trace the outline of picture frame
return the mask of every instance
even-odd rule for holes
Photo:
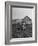
[[[5,2],[5,44],[22,44],[22,43],[36,43],[37,42],[37,4],[36,3],[27,3],[27,2],[12,2],[12,1],[7,1]],[[17,41],[14,42],[13,40],[11,40],[12,36],[11,35],[12,35],[12,32],[11,31],[12,31],[12,7],[16,7],[16,8],[33,8],[34,7],[35,8],[34,15],[35,16],[34,22],[35,22],[35,26],[34,26],[35,28],[34,28],[34,32],[33,33],[34,33],[34,35],[33,38],[31,38],[31,39],[27,40],[28,38],[26,38],[26,41],[25,38],[24,39],[21,38],[22,39],[18,38],[16,39]],[[10,42],[10,39],[12,42]],[[14,40],[16,40],[13,38]],[[33,39],[33,38],[35,38]]]

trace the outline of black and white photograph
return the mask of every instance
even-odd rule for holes
[[[29,3],[19,2],[6,2],[5,5],[6,11],[5,9],[6,13],[6,25],[5,38],[5,43],[7,44],[11,44],[12,42],[12,44],[25,43],[30,43],[37,42],[37,26],[36,22],[37,12],[37,4],[33,3]]]
[[[13,11],[12,16],[12,38],[23,38],[32,37],[32,8],[27,8],[29,7],[25,8],[14,8],[16,7],[12,8],[12,13]]]

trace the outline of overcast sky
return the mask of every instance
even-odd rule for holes
[[[32,19],[33,14],[34,16],[33,9],[29,8],[18,8],[14,7],[13,9],[12,7],[12,19],[21,19],[25,17],[26,16],[30,17]]]

